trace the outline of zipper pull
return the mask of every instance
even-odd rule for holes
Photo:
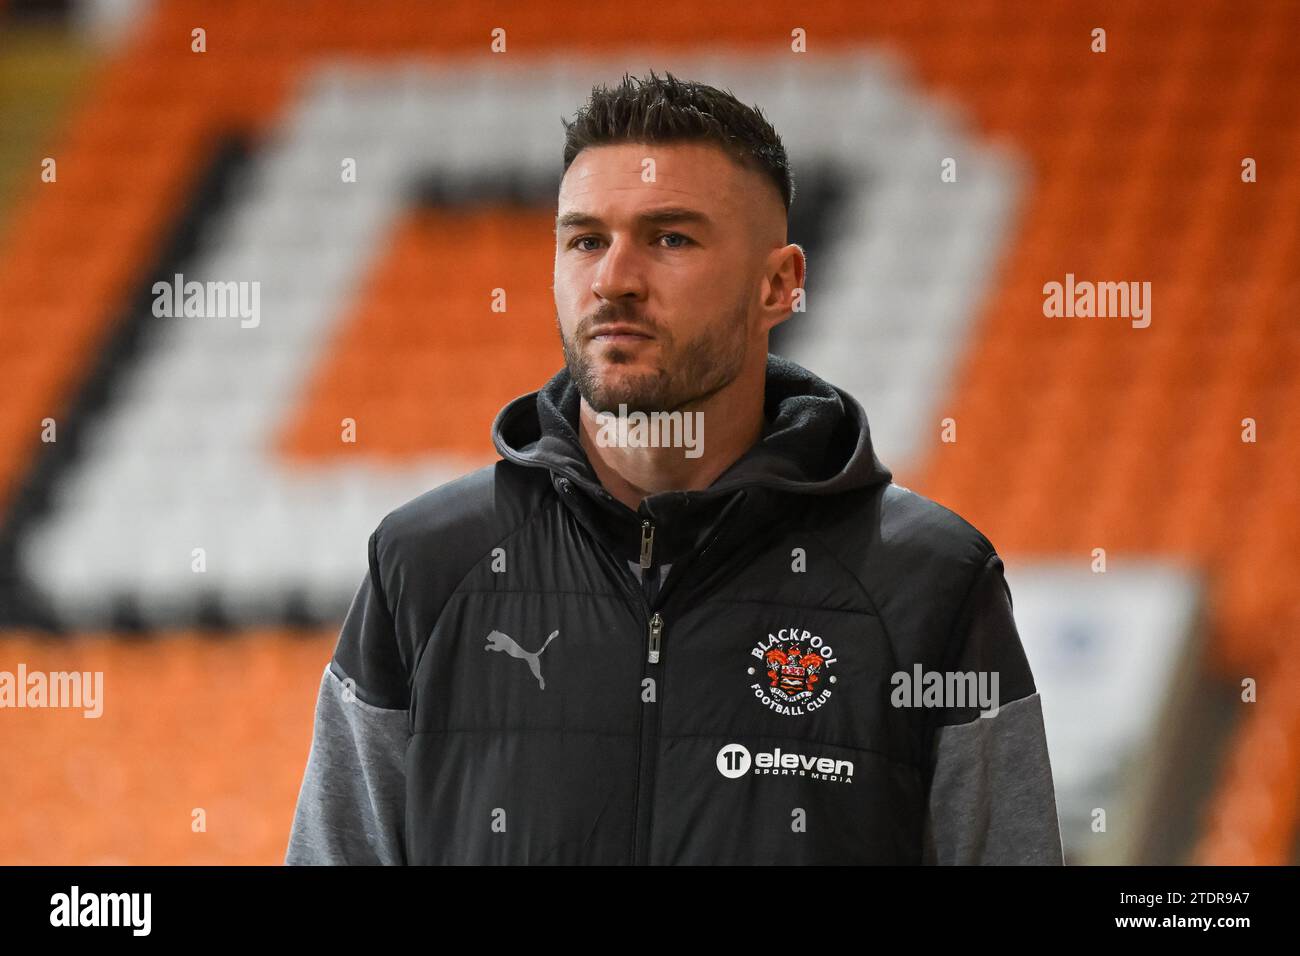
[[[660,614],[656,612],[649,621],[649,650],[648,661],[652,664],[659,664],[660,656],[661,635],[663,626],[663,620]]]
[[[640,568],[647,569],[651,567],[651,563],[654,535],[654,527],[651,521],[647,519],[642,522],[642,531],[640,555]]]

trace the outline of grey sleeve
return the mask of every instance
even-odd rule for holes
[[[311,748],[296,807],[285,858],[286,865],[321,864],[405,864],[403,834],[405,803],[405,751],[409,738],[407,710],[376,708],[357,698],[351,685],[343,682],[327,664],[320,684]]]
[[[404,864],[405,758],[409,735],[409,683],[393,617],[382,586],[379,571],[379,528],[369,541],[369,571],[357,591],[341,629],[336,649],[322,676],[315,708],[313,736],[285,856],[285,864]]]
[[[972,707],[944,710],[933,735],[922,855],[923,863],[934,865],[1062,865],[1063,856],[1055,794],[1040,701],[1013,617],[1011,597],[1000,558],[991,553],[973,585],[956,629],[954,649],[947,664],[950,669],[998,676],[995,704],[983,712]]]
[[[1063,857],[1053,782],[1037,692],[1001,707],[996,717],[974,719],[969,723],[941,728],[936,741],[936,758],[927,811],[923,859],[926,864],[1011,864],[1062,865]]]

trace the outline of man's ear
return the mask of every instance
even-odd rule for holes
[[[768,330],[786,320],[796,309],[796,295],[802,296],[806,272],[806,255],[802,246],[796,243],[790,243],[773,250],[768,256],[765,280],[765,301],[772,296],[775,288],[780,285],[785,307],[765,304],[765,323]]]
[[[796,285],[800,288],[804,288],[806,284],[806,276],[807,260],[806,251],[799,243],[791,243],[794,249],[798,250],[797,264],[798,270]]]

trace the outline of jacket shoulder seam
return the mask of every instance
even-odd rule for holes
[[[867,587],[856,572],[847,565],[840,554],[823,536],[817,529],[809,527],[804,529],[815,538],[857,587],[864,597],[871,608],[873,614],[879,621],[882,629],[891,647],[896,647],[887,623],[877,603]]]

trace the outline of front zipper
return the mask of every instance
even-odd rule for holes
[[[652,609],[647,583],[649,568],[653,565],[654,523],[648,519],[643,519],[640,538],[639,565],[642,570],[639,592],[645,612],[648,637],[648,652],[643,668],[642,688],[647,680],[652,681],[655,688],[655,704],[641,702],[638,714],[638,751],[632,851],[632,864],[643,862],[649,835],[649,813],[642,810],[652,804],[653,772],[646,766],[654,761],[654,739],[656,735],[659,715],[661,646],[663,619],[659,612]],[[646,707],[655,707],[654,714],[646,714]]]
[[[634,865],[648,862],[649,844],[658,737],[661,714],[663,687],[662,653],[661,648],[664,620],[660,612],[654,611],[647,622],[648,640],[648,654],[643,666],[643,688],[646,681],[653,681],[655,703],[640,702],[638,734],[639,742],[633,836],[632,861]],[[647,707],[654,710],[648,713]]]
[[[660,651],[663,620],[660,614],[656,611],[649,622],[649,644],[648,663],[655,664],[660,663]]]
[[[643,570],[651,567],[654,536],[654,524],[646,518],[642,523],[642,529],[640,555],[640,566]]]
[[[640,535],[639,563],[642,570],[642,585],[638,592],[644,611],[648,638],[646,659],[643,665],[643,681],[652,680],[655,691],[654,713],[646,714],[649,704],[641,703],[638,721],[638,753],[633,828],[632,865],[648,863],[655,764],[664,688],[663,675],[663,639],[666,620],[656,607],[664,608],[667,595],[674,588],[665,588],[660,582],[652,606],[645,583],[648,570],[653,564],[654,522],[643,518]],[[674,584],[680,580],[684,569],[702,559],[721,535],[723,526],[730,512],[721,517],[713,538],[697,553],[674,563],[672,576]]]
[[[643,681],[653,679],[655,688],[655,712],[647,718],[645,702],[640,705],[637,724],[638,748],[633,817],[632,864],[648,863],[654,773],[653,765],[663,700],[663,674],[665,617],[656,609],[666,606],[667,597],[681,580],[686,569],[699,564],[722,535],[732,513],[746,497],[744,491],[724,510],[717,523],[714,535],[702,549],[674,562],[672,572],[656,591],[653,603],[648,596],[646,570],[653,565],[655,526],[650,519],[642,519],[638,541],[639,566],[643,569],[641,587],[635,587],[627,562],[615,557],[613,563],[628,596],[638,602],[643,610],[642,622],[648,636],[647,656],[643,664]],[[576,516],[594,539],[599,540],[599,536],[579,512]]]

